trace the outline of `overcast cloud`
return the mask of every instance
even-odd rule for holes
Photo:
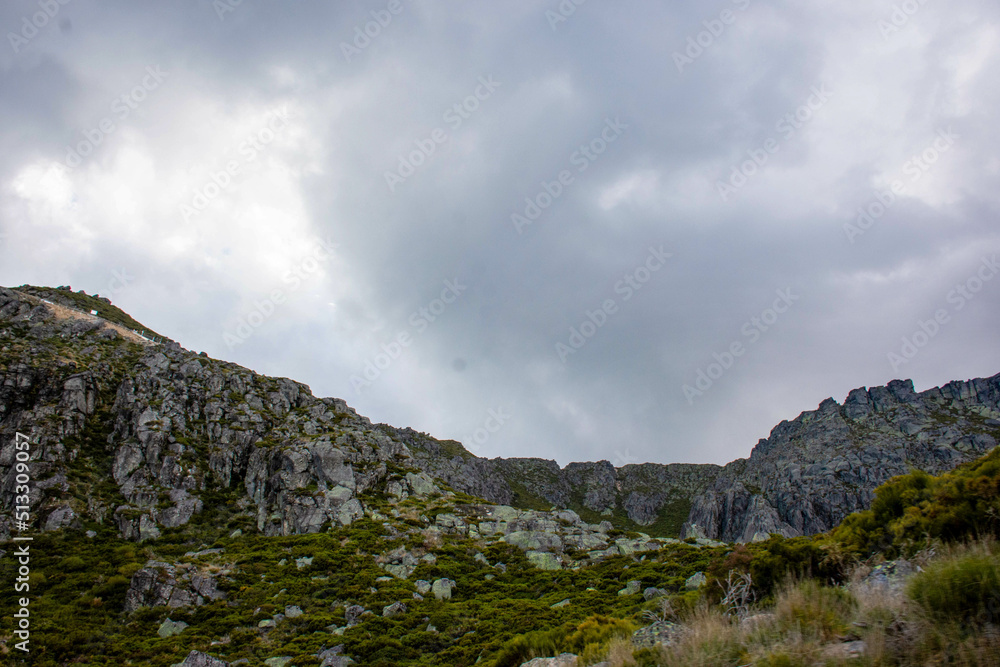
[[[71,0],[4,0],[0,19],[0,284],[66,285],[109,296],[139,321],[195,350],[309,384],[316,395],[341,397],[370,419],[460,440],[482,457],[536,456],[569,461],[725,462],[744,455],[779,422],[857,388],[911,377],[918,389],[999,372],[1000,281],[990,263],[1000,249],[997,216],[1000,205],[1000,5],[984,0],[793,3],[750,0],[685,3],[523,0],[512,2],[203,0],[171,3]]]

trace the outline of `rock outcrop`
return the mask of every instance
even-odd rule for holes
[[[979,457],[996,446],[1000,437],[1000,374],[990,378],[951,383],[916,394],[911,380],[896,380],[883,387],[853,389],[842,405],[828,398],[814,411],[804,412],[792,421],[784,421],[754,447],[750,457],[727,464],[711,487],[695,499],[683,535],[705,536],[726,541],[752,541],[776,532],[789,537],[828,531],[849,514],[870,506],[875,488],[892,477],[919,469],[936,475]]]

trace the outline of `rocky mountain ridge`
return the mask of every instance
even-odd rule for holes
[[[935,473],[976,457],[996,445],[1000,430],[1000,377],[960,382],[917,394],[909,381],[853,391],[842,406],[830,399],[815,410],[778,425],[750,456],[724,466],[684,464],[612,466],[608,461],[559,465],[540,459],[481,459],[454,441],[439,441],[423,433],[370,422],[339,399],[314,397],[305,385],[283,378],[264,377],[244,368],[134,333],[141,325],[96,296],[25,286],[0,292],[0,537],[10,536],[14,495],[14,433],[31,435],[34,482],[30,500],[32,514],[47,531],[87,521],[112,522],[124,538],[141,541],[196,520],[207,504],[223,502],[234,515],[252,518],[252,528],[267,536],[314,533],[326,526],[344,526],[373,513],[379,499],[423,495],[434,489],[473,504],[480,499],[519,511],[540,512],[532,521],[544,528],[507,531],[544,533],[552,527],[560,546],[538,535],[516,536],[530,552],[557,554],[569,549],[605,553],[621,539],[646,540],[642,535],[748,541],[772,532],[793,535],[827,530],[849,513],[867,505],[877,484],[914,466]],[[467,532],[489,520],[483,512],[460,520]],[[114,319],[89,315],[90,305]],[[561,518],[545,510],[572,510]]]

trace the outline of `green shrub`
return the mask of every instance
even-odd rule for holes
[[[850,515],[830,534],[832,539],[863,556],[882,551],[891,557],[916,551],[929,539],[939,539],[949,542],[957,542],[982,536],[1000,536],[1000,447],[977,460],[935,478],[921,471],[893,478],[876,489],[871,509]]]
[[[578,655],[586,653],[588,658],[597,657],[602,651],[606,653],[608,647],[613,640],[630,636],[636,628],[630,622],[603,616],[591,616],[578,625],[568,624],[549,630],[537,631],[518,636],[506,644],[496,657],[493,666],[498,667],[516,667],[536,657],[554,656],[564,652],[570,652]]]
[[[71,556],[63,559],[60,564],[60,568],[64,571],[69,572],[74,572],[79,571],[85,568],[86,564],[84,560],[77,556]]]
[[[997,623],[1000,619],[1000,556],[991,553],[985,548],[974,548],[970,552],[949,557],[933,562],[923,571],[913,576],[907,587],[907,595],[917,603],[930,618],[942,622],[958,621],[965,624],[974,623]]]
[[[824,586],[815,580],[807,580],[799,583],[790,585],[779,595],[774,609],[776,626],[786,633],[800,632],[803,636],[831,642],[836,636],[846,634],[857,604],[852,595],[844,589]]]

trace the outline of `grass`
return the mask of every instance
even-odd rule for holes
[[[863,575],[871,568],[861,565],[845,585],[831,587],[813,579],[789,580],[778,589],[773,605],[758,607],[756,616],[741,624],[705,602],[684,616],[682,637],[675,645],[655,651],[635,651],[636,659],[645,656],[641,664],[660,667],[746,665],[779,667],[917,665],[957,665],[961,667],[1000,666],[1000,550],[994,541],[986,539],[944,547],[940,553],[925,558],[923,570],[911,576],[906,586],[891,588],[864,583]],[[864,641],[865,650],[862,656],[849,657],[844,647],[853,641]]]

